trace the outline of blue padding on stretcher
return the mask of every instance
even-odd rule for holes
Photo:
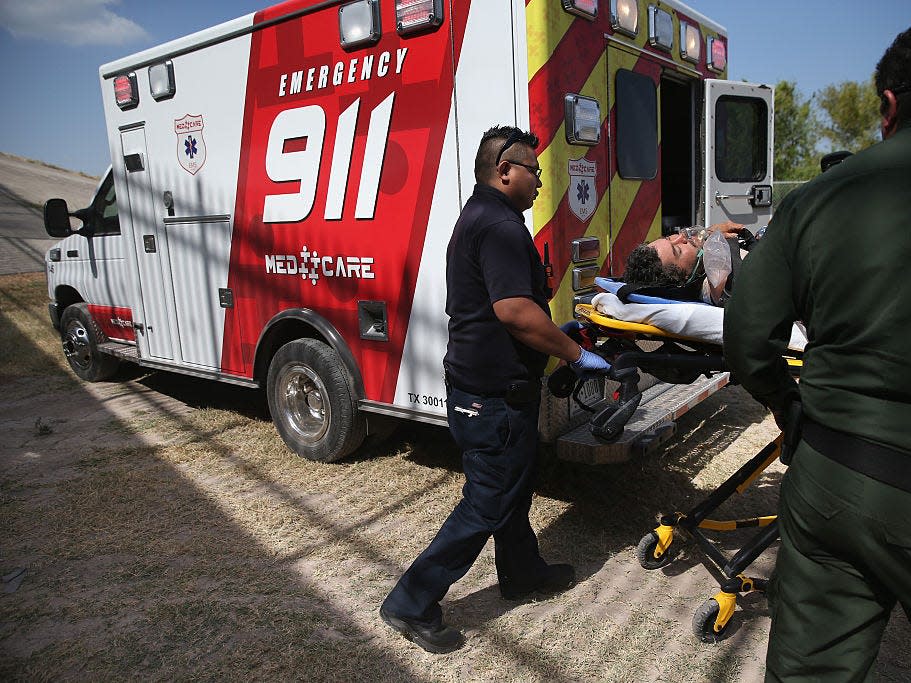
[[[628,295],[627,300],[632,303],[657,304],[701,304],[705,302],[685,301],[632,293]],[[595,277],[595,284],[602,289],[616,295],[621,288],[627,284],[624,282],[602,277]]]

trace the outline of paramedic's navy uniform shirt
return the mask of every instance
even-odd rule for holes
[[[447,295],[446,312],[449,316],[449,340],[444,365],[455,387],[477,394],[502,394],[511,381],[539,378],[547,364],[547,355],[529,348],[510,335],[493,311],[493,302],[514,297],[529,297],[550,316],[546,294],[546,277],[540,257],[522,217],[502,192],[485,185],[476,185],[455,226],[447,251]]]

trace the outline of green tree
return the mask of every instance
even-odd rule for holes
[[[822,136],[831,142],[831,151],[843,149],[853,152],[857,152],[877,142],[880,122],[879,109],[879,99],[876,94],[873,77],[868,82],[857,82],[849,81],[823,88],[817,95],[819,106],[827,114],[821,130]]]
[[[774,105],[775,109],[774,130],[775,145],[774,164],[774,176],[776,180],[808,180],[818,173],[816,145],[819,139],[819,123],[812,105],[812,97],[806,99],[792,81],[781,81],[775,85]]]

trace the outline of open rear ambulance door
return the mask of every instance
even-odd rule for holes
[[[773,128],[774,105],[773,90],[770,86],[723,80],[707,80],[705,98],[705,226],[730,220],[747,226],[754,232],[768,224],[772,214]]]

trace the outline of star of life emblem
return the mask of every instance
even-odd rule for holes
[[[206,147],[203,135],[204,124],[202,115],[187,115],[175,121],[175,132],[177,136],[177,155],[179,163],[190,174],[195,175],[204,165],[206,158]]]
[[[587,221],[594,212],[598,202],[598,195],[595,180],[597,169],[597,164],[584,158],[568,160],[569,186],[568,192],[569,198],[569,207],[573,214],[582,221]]]

